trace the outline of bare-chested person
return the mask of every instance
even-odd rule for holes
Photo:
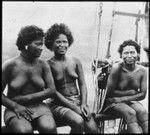
[[[57,94],[58,98],[57,98],[52,102],[51,106],[53,106],[52,109],[56,123],[58,122],[62,124],[63,125],[69,125],[71,128],[71,133],[97,133],[98,129],[96,124],[89,110],[89,108],[87,104],[87,90],[86,83],[85,83],[83,71],[81,63],[77,58],[66,55],[66,53],[68,49],[73,42],[73,38],[72,34],[69,29],[65,24],[54,24],[47,30],[45,38],[45,44],[46,46],[49,50],[54,52],[54,56],[49,60],[48,61],[49,64],[54,78],[55,85],[57,90]]]
[[[148,133],[148,114],[146,110],[143,106],[139,101],[144,99],[146,95],[147,87],[147,73],[146,69],[142,65],[138,65],[136,62],[138,57],[139,57],[140,51],[140,47],[135,41],[131,40],[128,40],[123,42],[124,43],[120,45],[119,50],[120,56],[123,60],[123,61],[114,65],[113,66],[107,82],[107,94],[104,106],[104,112],[106,113],[110,113],[114,115],[116,114],[123,117],[125,121],[127,124],[127,128],[129,133]]]
[[[16,43],[17,46],[20,51],[19,55],[4,62],[2,66],[2,92],[8,85],[8,89],[7,96],[2,93],[2,103],[6,108],[4,115],[4,121],[8,129],[13,133],[33,133],[34,128],[40,132],[38,133],[56,133],[56,127],[54,119],[52,114],[49,108],[43,101],[43,100],[53,96],[56,94],[56,91],[52,74],[46,61],[39,58],[41,54],[42,50],[44,33],[42,29],[34,25],[26,26],[21,29],[18,36]]]

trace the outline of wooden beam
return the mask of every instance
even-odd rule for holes
[[[149,16],[148,15],[142,14],[130,13],[118,11],[114,11],[114,15],[120,15],[127,16],[134,17],[147,18],[148,20]]]

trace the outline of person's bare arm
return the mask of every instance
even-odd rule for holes
[[[144,69],[142,70],[143,72],[141,79],[140,92],[137,93],[137,94],[130,96],[123,97],[121,100],[124,101],[139,101],[144,99],[146,95],[147,87],[147,71]]]
[[[113,93],[113,95],[117,96],[115,97],[128,96],[133,95],[139,92],[135,91],[137,90],[130,89],[132,90],[123,90],[123,92],[119,90],[115,90]]]
[[[143,69],[143,73],[141,79],[140,92],[136,92],[136,94],[128,96],[116,97],[115,97],[109,100],[112,102],[120,102],[135,101],[139,101],[144,99],[146,95],[147,85],[147,73],[145,69]]]
[[[58,99],[56,100],[58,100],[65,106],[71,109],[80,115],[82,115],[82,113],[80,109],[74,104],[68,101],[60,92],[56,91],[56,97],[54,97]]]
[[[43,67],[43,78],[45,82],[45,88],[44,88],[39,92],[37,92],[35,93],[22,96],[18,96],[14,98],[13,99],[13,100],[22,104],[25,104],[31,102],[33,103],[34,102],[40,101],[41,99],[41,101],[46,99],[50,97],[53,97],[56,93],[56,89],[54,83],[53,77],[51,71],[51,69],[49,67],[48,63],[47,63],[43,61],[42,65]]]
[[[13,66],[13,62],[12,61],[9,61],[5,62],[2,66],[2,89],[1,93],[2,97],[2,105],[11,110],[15,112],[17,117],[18,117],[19,119],[21,114],[24,118],[25,116],[25,119],[29,120],[33,119],[29,116],[33,113],[29,108],[23,106],[9,98],[3,94],[4,90],[5,90],[6,86],[10,81],[11,70]]]
[[[76,69],[77,67],[78,81],[79,86],[81,97],[81,104],[87,104],[87,89],[84,77],[83,69],[81,64],[79,60],[77,58],[76,61],[77,65]]]
[[[68,101],[69,100],[65,98],[60,92],[56,90],[56,92],[55,99],[59,102],[61,102],[61,104],[64,104],[62,105],[71,109],[77,113],[81,115],[82,114],[79,108],[74,104]],[[52,72],[52,76],[53,74],[53,68],[51,67],[51,63],[49,60],[48,62]]]
[[[107,87],[106,85],[107,95],[109,97],[111,97],[115,90],[118,82],[118,76],[119,72],[118,74],[119,68],[118,64],[114,66],[113,66],[111,70],[110,74],[107,81]]]
[[[78,76],[78,80],[79,88],[81,96],[81,110],[83,114],[83,116],[86,118],[84,119],[90,120],[91,116],[90,110],[87,104],[87,87],[85,81],[84,74],[81,62],[77,59],[75,59],[76,63],[77,64],[76,69]]]
[[[4,91],[6,86],[10,81],[11,69],[13,67],[13,63],[9,60],[5,62],[2,66],[2,89],[1,93],[2,97],[2,105],[3,105],[8,108],[10,109],[14,109],[14,108],[17,104],[17,103],[13,101],[3,94]]]

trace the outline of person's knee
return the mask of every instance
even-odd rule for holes
[[[147,115],[148,114],[145,108],[141,108],[143,109],[140,109],[137,111],[138,115],[142,115],[140,116]]]
[[[91,118],[91,120],[87,122],[85,122],[85,132],[88,133],[98,133],[98,127],[95,122],[93,118]]]
[[[32,127],[29,125],[25,125],[21,124],[23,125],[19,124],[21,125],[16,125],[12,127],[11,128],[12,132],[19,133],[32,133],[33,131]]]
[[[95,125],[91,125],[86,129],[86,133],[98,133],[98,127]]]
[[[75,123],[76,121],[76,125],[84,126],[84,119],[81,117],[77,117]]]
[[[71,127],[74,128],[78,128],[76,129],[80,128],[83,128],[84,126],[84,119],[79,115],[80,116],[76,116],[72,121]]]
[[[41,132],[46,133],[55,133],[56,131],[56,124],[53,122],[41,122],[37,125],[39,125],[38,128],[40,129],[37,129]]]
[[[47,131],[51,133],[55,133],[57,129],[56,130],[56,125],[54,123],[50,123],[52,124],[46,125],[42,128],[46,130],[44,131]]]
[[[75,117],[77,118],[70,121],[72,121],[70,125],[71,129],[71,133],[83,133],[84,131],[84,121],[82,117],[80,115],[79,117]]]
[[[138,114],[138,118],[140,122],[143,122],[148,120],[148,114],[146,110],[147,109],[143,109],[137,112],[140,112]]]
[[[27,121],[23,120],[19,120],[15,118],[11,120],[10,121],[8,125],[7,124],[8,128],[12,131],[10,132],[17,133],[32,133],[33,131],[32,125]]]
[[[39,130],[42,132],[49,133],[55,133],[56,131],[56,126],[52,124],[48,124],[50,125],[42,125]]]
[[[136,111],[132,109],[128,110],[125,111],[124,119],[125,119],[127,123],[137,122]]]

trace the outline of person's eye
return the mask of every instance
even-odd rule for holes
[[[60,44],[62,42],[60,41],[56,41],[57,44]]]
[[[67,41],[63,41],[64,44],[67,44],[69,42]]]
[[[42,46],[44,44],[42,43],[37,43],[37,46]]]
[[[127,53],[129,52],[124,52],[125,55],[129,54]]]

